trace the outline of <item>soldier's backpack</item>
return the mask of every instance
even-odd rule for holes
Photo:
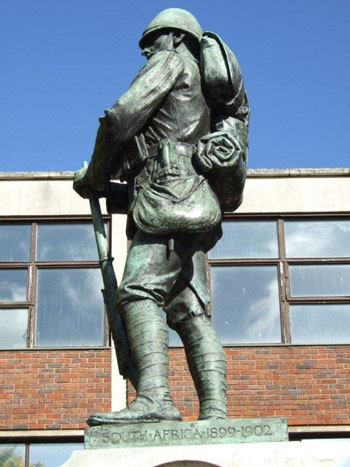
[[[203,32],[200,44],[200,67],[204,90],[211,107],[214,118],[213,132],[200,140],[196,156],[200,166],[206,175],[219,200],[222,211],[233,211],[241,204],[246,172],[248,145],[249,106],[240,66],[237,59],[232,51],[218,35],[212,32]]]
[[[212,104],[217,107],[226,115],[234,117],[244,103],[246,98],[245,88],[238,60],[232,51],[218,35],[212,32],[207,31],[203,33],[200,43],[200,65],[201,75],[207,96],[212,100]]]

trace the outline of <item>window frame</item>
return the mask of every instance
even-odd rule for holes
[[[24,436],[18,435],[14,432],[14,436],[6,436],[6,432],[4,436],[0,436],[0,449],[2,445],[24,445],[24,450],[25,456],[24,463],[24,467],[30,467],[30,449],[32,445],[43,444],[49,445],[62,444],[73,444],[82,443],[82,450],[84,447],[84,433],[79,434],[69,435],[59,433],[51,434],[42,432],[37,436]],[[73,430],[76,431],[81,431],[79,430]]]
[[[323,345],[321,340],[319,344],[307,343],[293,343],[291,334],[290,305],[331,304],[350,304],[350,296],[318,296],[306,297],[300,296],[294,298],[291,294],[289,266],[293,265],[328,265],[345,264],[350,265],[350,257],[338,257],[314,258],[310,257],[302,258],[286,257],[286,250],[285,221],[290,220],[316,221],[339,220],[350,220],[350,212],[334,213],[321,212],[317,213],[261,213],[251,214],[229,213],[224,215],[223,222],[232,220],[249,221],[276,221],[277,227],[278,258],[210,258],[210,251],[207,255],[207,278],[210,295],[212,295],[212,290],[211,271],[212,267],[243,266],[255,266],[272,265],[277,266],[278,274],[278,282],[280,313],[281,335],[281,343],[248,343],[244,342],[240,343],[224,343],[224,347],[241,346],[247,347],[252,346],[311,345]],[[350,345],[350,338],[348,344],[344,343],[326,344],[329,345]],[[211,300],[210,305],[210,311],[212,317],[215,312],[213,309]]]
[[[1,351],[10,350],[18,351],[29,350],[59,349],[96,348],[110,347],[111,342],[106,310],[104,306],[103,321],[103,328],[104,332],[102,344],[98,346],[94,345],[90,346],[89,345],[41,347],[35,345],[36,322],[37,310],[37,297],[38,273],[39,269],[87,269],[100,268],[100,260],[76,261],[40,261],[36,260],[38,224],[59,224],[92,223],[92,216],[37,216],[35,217],[1,217],[1,225],[9,224],[26,225],[31,225],[31,230],[30,253],[29,261],[23,262],[14,261],[12,262],[0,262],[0,269],[27,269],[27,300],[20,302],[0,302],[0,309],[15,309],[24,308],[28,310],[28,317],[26,347],[18,348],[1,349]],[[106,224],[106,235],[111,249],[112,227],[111,216],[107,215],[103,215],[103,220]]]

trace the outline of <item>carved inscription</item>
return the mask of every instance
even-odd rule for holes
[[[161,442],[175,441],[189,440],[193,441],[223,438],[232,438],[239,436],[246,438],[253,435],[258,436],[271,436],[273,433],[270,425],[266,424],[260,425],[243,425],[238,428],[233,426],[225,427],[215,427],[203,429],[199,429],[193,424],[189,428],[183,429],[176,429],[136,430],[128,429],[118,432],[110,432],[107,430],[101,432],[98,437],[100,444],[113,444],[146,442],[156,443]]]
[[[285,440],[287,435],[286,425],[279,419],[253,419],[240,420],[227,420],[212,422],[175,422],[143,423],[131,425],[106,425],[87,429],[85,442],[87,449],[108,447],[112,448],[132,446],[156,446],[182,444],[201,444],[273,441]]]

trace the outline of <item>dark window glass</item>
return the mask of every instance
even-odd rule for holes
[[[210,252],[209,257],[213,259],[218,258],[274,258],[278,257],[277,225],[276,221],[225,221],[223,224],[223,236]]]
[[[27,332],[28,320],[28,309],[0,309],[0,348],[7,349],[18,348],[22,348],[26,347]]]
[[[213,319],[214,325],[223,343],[268,343],[281,342],[280,315],[277,266],[238,266],[216,267],[211,268],[212,286]]]
[[[350,295],[350,265],[294,265],[290,267],[291,292],[292,296],[339,296]]]
[[[103,345],[104,326],[103,299],[101,292],[102,287],[102,281],[100,269],[73,269],[63,268],[61,269],[42,269],[38,271],[38,293],[36,339],[36,346],[56,346]]]
[[[29,460],[30,466],[51,467],[59,467],[67,461],[75,450],[83,450],[84,448],[83,443],[56,443],[52,444],[30,444],[30,453]]]
[[[92,223],[75,223],[73,224],[42,224],[38,225],[37,256],[37,261],[73,261],[98,260],[97,250]]]
[[[31,225],[20,225],[4,224],[0,226],[0,261],[7,262],[22,262],[29,261],[30,257],[31,233]]]
[[[24,466],[25,458],[25,444],[0,444],[0,466],[5,467],[20,467]]]
[[[290,315],[291,325],[292,343],[305,344],[328,344],[326,343],[337,344],[350,343],[350,304],[313,304],[311,305],[294,305],[290,306]]]
[[[322,257],[350,257],[350,220],[312,220],[308,221],[294,220],[285,220],[286,250],[287,257],[295,258]]]
[[[0,302],[22,302],[27,300],[27,269],[0,269]]]

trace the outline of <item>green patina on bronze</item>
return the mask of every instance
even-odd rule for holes
[[[190,371],[199,397],[200,409],[199,419],[220,423],[227,418],[226,389],[226,356],[210,321],[206,271],[206,254],[222,236],[221,221],[224,210],[234,211],[241,203],[246,174],[248,143],[249,106],[238,61],[228,46],[213,32],[203,32],[197,20],[188,11],[172,8],[160,12],[145,30],[139,43],[148,62],[138,74],[125,94],[101,117],[94,150],[89,166],[77,172],[73,187],[82,197],[90,198],[105,282],[105,294],[112,334],[116,343],[120,373],[131,379],[136,389],[136,399],[126,408],[118,412],[95,414],[88,419],[89,425],[101,425],[132,421],[144,422],[149,420],[180,421],[181,417],[170,395],[168,377],[168,329],[159,312],[161,306],[166,313],[168,326],[177,331],[183,342]],[[122,281],[118,289],[106,251],[105,239],[101,232],[101,218],[98,208],[98,197],[106,197],[109,213],[127,213],[127,236],[132,240]],[[111,182],[112,178],[121,180],[127,184]]]
[[[87,428],[85,432],[85,449],[143,447],[167,446],[176,445],[221,444],[288,441],[287,421],[282,418],[258,418],[256,419],[245,419],[187,422],[171,422],[167,421],[148,423],[109,425]]]

